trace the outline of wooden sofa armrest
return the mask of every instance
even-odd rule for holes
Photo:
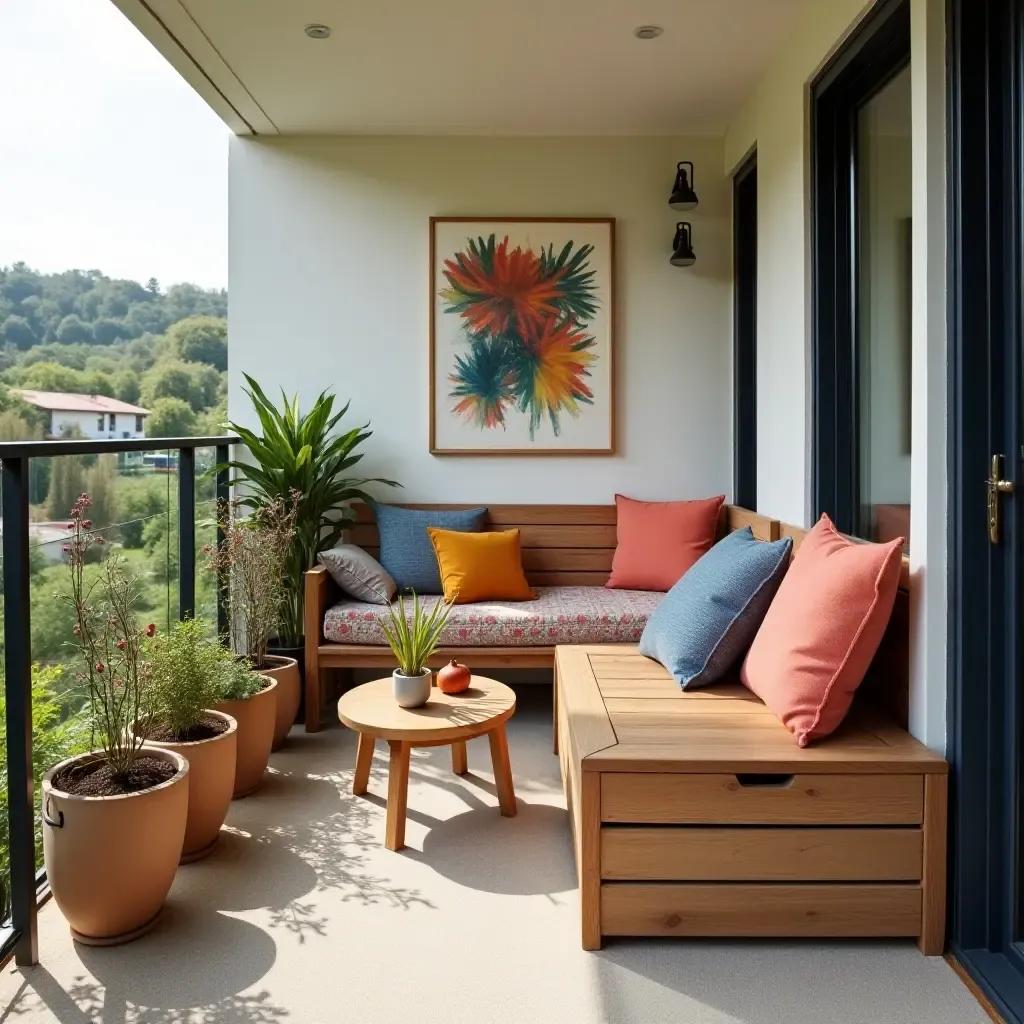
[[[320,673],[319,654],[325,613],[328,607],[330,578],[325,566],[317,566],[304,573],[304,622],[305,644],[305,727],[307,732],[317,732],[321,727],[322,686]]]

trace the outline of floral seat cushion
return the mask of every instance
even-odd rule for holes
[[[658,592],[620,590],[586,587],[538,587],[538,600],[519,602],[497,601],[458,605],[453,608],[440,640],[444,646],[546,646],[560,644],[623,643],[638,641],[649,616],[665,596]],[[326,640],[339,643],[369,645],[386,645],[386,640],[378,618],[388,613],[381,606],[347,599],[332,606],[325,614],[324,633]],[[427,594],[420,599],[428,611],[441,597]]]

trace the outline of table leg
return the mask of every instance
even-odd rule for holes
[[[373,759],[375,739],[372,735],[365,733],[358,733],[358,740],[356,764],[353,778],[352,791],[353,795],[361,795],[366,793],[367,789],[372,759]]]
[[[410,743],[402,741],[389,741],[390,753],[388,792],[386,814],[386,830],[385,847],[396,852],[404,846],[410,761]]]
[[[452,754],[452,769],[455,774],[465,774],[468,770],[467,751],[465,741],[454,741],[451,746]]]
[[[505,726],[502,724],[488,733],[493,769],[501,814],[507,817],[516,816],[517,810]]]

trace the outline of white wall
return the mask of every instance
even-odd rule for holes
[[[266,386],[299,393],[306,406],[323,387],[352,400],[351,422],[370,421],[374,432],[360,470],[401,480],[400,500],[573,503],[610,503],[616,491],[652,500],[729,493],[732,479],[730,185],[722,176],[722,146],[719,140],[656,138],[231,138],[229,281],[230,310],[229,411],[233,419],[253,420],[241,388],[243,370]],[[428,453],[428,218],[432,215],[531,216],[612,216],[617,219],[616,370],[618,377],[618,455],[613,457],[439,457]],[[694,160],[700,206],[690,214],[698,263],[687,270],[668,264],[676,219],[667,201],[678,159]]]
[[[758,166],[758,511],[792,522],[810,522],[810,353],[810,215],[809,84],[871,5],[863,0],[832,0],[809,5],[784,48],[728,129],[724,149],[724,170],[730,175],[756,145]],[[944,0],[911,0],[912,62],[911,70],[913,195],[912,286],[911,619],[910,729],[918,737],[938,752],[945,750],[946,697],[946,331]]]
[[[116,413],[116,426],[114,430],[109,430],[109,413],[104,413],[104,430],[98,428],[99,412],[53,411],[51,415],[49,433],[55,437],[60,437],[64,431],[77,428],[84,437],[92,439],[121,439],[125,432],[132,438],[145,436],[145,431],[136,431],[136,414]]]

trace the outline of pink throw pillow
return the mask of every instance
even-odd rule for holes
[[[741,667],[741,679],[794,735],[800,747],[831,734],[842,722],[876,652],[890,618],[900,579],[903,537],[885,544],[855,543],[840,535],[827,515],[823,515],[800,545]]]
[[[708,499],[673,502],[642,502],[616,494],[617,528],[617,546],[614,554],[610,576],[606,584],[608,588],[656,591],[668,591],[698,559],[710,549],[715,540],[723,495]]]

